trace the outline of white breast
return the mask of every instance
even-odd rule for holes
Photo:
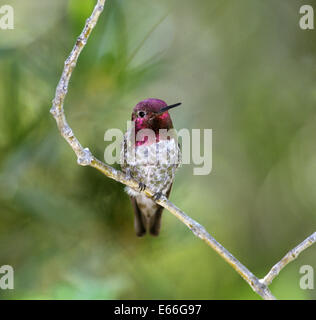
[[[181,154],[177,142],[173,139],[169,140],[163,140],[148,146],[143,145],[136,148],[135,155],[134,157],[129,157],[129,160],[126,165],[133,177],[147,186],[154,192],[162,192],[164,195],[169,190],[170,186],[174,179],[175,173],[177,168],[180,164]],[[132,196],[136,196],[140,194],[129,188],[126,188],[127,192]]]

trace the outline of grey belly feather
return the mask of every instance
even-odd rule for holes
[[[181,158],[179,146],[177,145],[176,141],[172,139],[173,140],[164,140],[148,146],[140,146],[136,148],[135,157],[128,162],[127,160],[126,154],[122,155],[125,157],[125,163],[122,167],[124,171],[128,173],[139,182],[144,184],[155,193],[159,192],[166,195],[175,177],[176,171],[180,163],[180,158]],[[126,186],[126,190],[129,195],[135,197],[142,194]]]

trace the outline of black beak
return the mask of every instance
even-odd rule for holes
[[[157,113],[162,113],[169,110],[169,109],[174,108],[180,105],[181,105],[181,103],[177,103],[175,104],[169,105],[160,109],[161,110]]]

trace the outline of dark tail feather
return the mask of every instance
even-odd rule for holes
[[[149,230],[150,234],[154,236],[158,236],[160,231],[161,223],[161,219],[162,215],[163,207],[159,206],[159,207],[153,216],[151,217],[150,222],[150,226]]]
[[[150,234],[154,236],[158,236],[160,232],[161,223],[162,213],[164,208],[160,206],[159,205],[155,213],[151,218],[150,223],[150,228],[149,230]],[[166,194],[166,197],[169,198],[170,192],[171,192],[172,184],[171,184],[169,189]]]
[[[149,219],[144,216],[138,206],[136,199],[131,197],[131,201],[134,211],[134,225],[135,231],[137,236],[140,237],[145,236],[146,232],[147,227],[149,229],[149,233],[154,236],[158,236],[160,231],[161,222],[161,218],[163,209],[163,207],[157,205],[157,209],[154,215]]]
[[[140,237],[144,236],[146,233],[147,228],[149,232],[152,236],[158,236],[160,232],[161,222],[162,213],[164,208],[160,206],[153,202],[153,209],[154,211],[156,206],[156,210],[155,212],[149,219],[144,215],[142,213],[137,203],[136,198],[132,197],[130,197],[131,201],[134,211],[134,224],[136,235]],[[166,196],[168,199],[171,191],[172,184],[166,194]]]
[[[142,218],[142,214],[137,204],[136,199],[131,197],[131,201],[134,211],[134,225],[135,231],[137,236],[140,237],[144,236],[146,233],[146,229],[143,222]]]

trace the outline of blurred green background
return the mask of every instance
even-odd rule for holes
[[[316,230],[316,31],[304,31],[299,28],[299,7],[303,4],[316,4],[312,1],[272,0],[205,0],[187,1],[107,0],[105,9],[74,71],[65,105],[68,120],[79,140],[102,160],[106,144],[103,140],[105,129],[114,128],[125,130],[132,109],[137,102],[149,97],[161,98],[169,103],[182,102],[182,108],[171,112],[175,128],[213,128],[213,170],[209,176],[193,176],[193,165],[183,166],[178,172],[171,196],[172,201],[200,223],[258,277],[263,277],[282,256]],[[168,212],[164,212],[161,236],[157,238],[147,236],[140,239],[134,235],[132,210],[122,185],[105,177],[91,167],[78,167],[74,153],[59,134],[49,111],[63,64],[95,3],[91,0],[1,0],[0,5],[11,4],[15,11],[15,30],[0,30],[0,265],[11,264],[15,271],[15,290],[0,290],[0,299],[260,299],[233,269]],[[316,247],[311,247],[283,271],[270,287],[277,298],[285,299],[316,299],[316,290],[301,290],[299,269],[304,263],[316,267]]]

